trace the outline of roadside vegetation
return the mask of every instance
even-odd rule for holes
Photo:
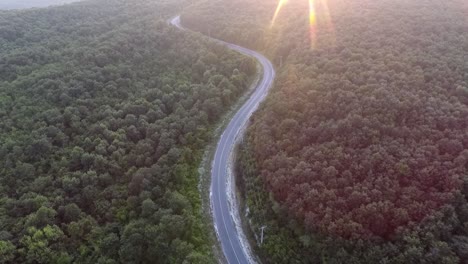
[[[308,1],[286,1],[273,25],[272,20],[279,1],[218,0],[199,4],[184,12],[182,20],[195,29],[219,38],[263,51],[274,61],[278,69],[278,78],[272,93],[252,120],[239,159],[240,182],[250,214],[252,230],[257,233],[261,226],[267,225],[265,243],[257,249],[266,263],[463,263],[468,261],[468,204],[467,200],[468,130],[468,6],[464,1],[437,2],[425,0],[403,1],[380,0],[376,1],[314,1],[315,20],[311,26]]]
[[[208,223],[202,221],[198,168],[205,147],[212,137],[212,131],[219,119],[248,88],[248,80],[255,72],[255,62],[194,34],[189,34],[167,25],[166,20],[187,3],[183,1],[109,0],[94,0],[61,7],[18,11],[0,11],[0,156],[0,263],[213,263],[212,242],[208,235]]]

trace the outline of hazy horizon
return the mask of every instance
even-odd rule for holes
[[[4,0],[0,2],[0,9],[10,10],[11,9],[20,9],[38,7],[44,7],[56,5],[60,5],[79,1],[81,0]]]

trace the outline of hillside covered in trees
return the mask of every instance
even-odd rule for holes
[[[464,263],[468,261],[468,208],[466,182],[468,171],[468,5],[461,0],[439,2],[426,0],[286,1],[218,0],[216,4],[200,4],[186,11],[181,20],[195,29],[227,40],[263,50],[277,65],[279,76],[272,94],[254,117],[240,156],[239,170],[243,177],[240,181],[250,210],[254,233],[260,226],[267,225],[265,243],[258,250],[266,263]],[[278,2],[284,3],[276,19],[272,22]]]
[[[214,261],[206,225],[202,220],[197,171],[203,148],[210,139],[213,125],[248,86],[249,78],[255,69],[255,63],[199,36],[182,32],[168,25],[166,19],[187,3],[183,1],[121,0],[94,0],[60,7],[19,11],[0,11],[0,145],[0,263],[210,263]]]

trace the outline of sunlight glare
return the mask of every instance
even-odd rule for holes
[[[323,28],[324,28],[329,31],[331,40],[329,38],[330,43],[328,43],[332,46],[335,46],[336,42],[335,28],[331,16],[328,3],[328,0],[319,0],[320,2],[320,7],[323,14]]]
[[[315,5],[315,0],[309,0],[309,17],[310,35],[311,47],[314,48],[315,48],[316,44],[317,32],[317,21]]]
[[[336,44],[336,39],[335,30],[331,15],[329,8],[328,0],[308,0],[309,7],[308,14],[308,21],[310,44],[311,49],[317,48],[319,35],[321,39],[320,41],[320,45],[326,47],[334,47]],[[270,26],[273,27],[275,23],[280,12],[284,9],[285,5],[290,1],[287,0],[279,0],[278,4],[274,13]]]
[[[275,22],[279,13],[284,5],[286,4],[288,0],[280,0],[277,7],[272,20],[271,25],[272,27]]]

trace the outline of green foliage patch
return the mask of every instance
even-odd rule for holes
[[[176,13],[185,1],[95,0],[62,7],[21,11],[0,12],[0,181],[0,263],[213,263],[214,259],[206,226],[202,221],[197,169],[201,159],[201,153],[211,136],[211,130],[219,118],[246,89],[250,74],[240,67],[255,63],[199,36],[180,31],[167,24],[168,15]]]

